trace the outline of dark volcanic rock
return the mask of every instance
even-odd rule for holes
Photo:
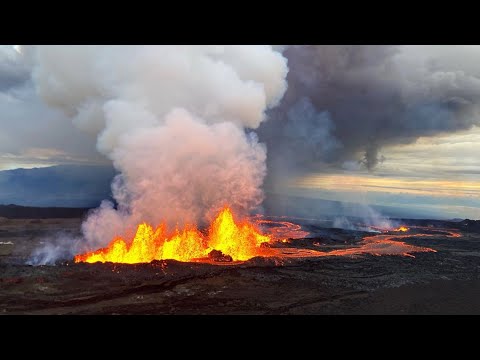
[[[219,262],[232,262],[233,260],[231,256],[223,254],[221,251],[216,250],[212,250],[208,255],[208,257],[214,261]]]
[[[459,228],[466,231],[471,232],[479,233],[480,231],[480,220],[474,220],[466,219],[459,223]]]
[[[410,237],[403,239],[404,234],[398,234],[401,240],[413,245],[430,247],[438,252],[415,253],[414,257],[386,255],[327,256],[315,258],[255,257],[245,262],[235,262],[220,251],[211,251],[208,262],[202,261],[189,263],[172,260],[158,260],[143,264],[75,263],[71,260],[58,262],[55,266],[25,266],[33,251],[58,230],[80,236],[81,219],[3,219],[0,225],[0,242],[12,242],[16,245],[11,255],[0,257],[0,314],[252,314],[480,314],[480,234],[469,230],[478,223],[470,220],[454,223],[424,221],[429,227],[410,231]],[[312,223],[310,238],[270,243],[272,248],[281,248],[283,254],[289,253],[289,249],[333,251],[356,247],[363,236],[373,236],[367,233],[325,228]],[[450,231],[458,228],[459,237],[450,237]]]

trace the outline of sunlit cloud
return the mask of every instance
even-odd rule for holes
[[[409,178],[389,178],[377,177],[369,175],[358,175],[345,174],[341,175],[323,174],[316,174],[303,177],[290,182],[289,186],[293,187],[339,191],[358,193],[366,191],[371,192],[383,192],[409,194],[439,196],[480,196],[480,183],[472,181],[436,180],[429,180]]]
[[[73,155],[61,150],[53,148],[28,148],[21,151],[17,154],[4,152],[5,153],[0,153],[0,170],[7,170],[19,168],[38,168],[64,164],[85,165],[104,165],[109,163],[101,158],[97,159],[93,159],[77,155]]]
[[[446,134],[428,138],[420,138],[413,144],[387,147],[382,152],[386,160],[379,165],[375,171],[369,172],[354,166],[345,166],[343,170],[334,170],[330,169],[293,178],[283,184],[284,190],[290,194],[295,195],[352,202],[357,202],[411,209],[412,213],[426,211],[442,216],[480,218],[480,157],[480,129],[474,126],[471,130],[449,135]]]

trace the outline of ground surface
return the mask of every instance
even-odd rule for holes
[[[238,266],[181,263],[174,261],[160,261],[149,264],[130,265],[108,264],[77,264],[67,262],[53,266],[31,266],[25,264],[34,248],[60,231],[69,234],[78,234],[81,219],[4,219],[0,220],[0,242],[13,242],[15,246],[11,255],[0,256],[0,314],[480,314],[480,235],[477,224],[426,222],[421,226],[431,225],[433,230],[441,228],[454,228],[463,236],[454,238],[442,232],[432,231],[433,236],[415,236],[401,239],[410,244],[434,249],[438,252],[415,253],[415,257],[365,254],[350,256],[332,256],[304,259],[256,258]],[[310,224],[306,227],[312,232],[312,238],[289,241],[289,246],[327,251],[357,246],[368,233],[324,228]]]

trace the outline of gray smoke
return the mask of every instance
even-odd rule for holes
[[[403,143],[411,143],[420,137],[465,130],[480,122],[479,112],[480,96],[480,48],[472,46],[405,46],[345,45],[337,46],[319,45],[315,46],[290,46],[283,53],[289,60],[288,88],[281,105],[269,112],[274,121],[263,123],[259,130],[260,141],[266,141],[269,152],[269,169],[273,177],[278,177],[285,172],[314,170],[323,171],[333,168],[351,168],[353,162],[372,170],[382,160],[381,150],[384,146]]]
[[[72,234],[64,232],[59,232],[54,235],[43,239],[39,242],[41,245],[33,251],[27,262],[28,265],[54,265],[58,262],[71,260],[78,252],[85,248],[84,240],[80,237],[74,237]]]

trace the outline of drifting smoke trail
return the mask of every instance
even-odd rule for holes
[[[353,207],[349,206],[344,212],[348,212],[350,217],[357,219],[357,221],[352,221],[352,219],[346,216],[335,217],[332,225],[334,228],[338,228],[350,230],[357,230],[373,232],[378,232],[378,230],[391,230],[399,224],[395,221],[389,219],[378,212],[370,206],[366,204],[357,204]]]
[[[433,137],[440,134],[450,134],[480,125],[480,74],[478,64],[480,60],[480,46],[474,46],[317,45],[292,45],[283,51],[289,63],[288,88],[280,105],[269,111],[272,121],[262,123],[257,132],[261,141],[266,143],[269,150],[268,163],[268,175],[265,181],[265,192],[282,195],[290,190],[284,185],[294,178],[307,176],[313,173],[327,173],[373,171],[381,164],[390,162],[382,154],[382,149],[393,145],[414,143],[419,137]],[[312,205],[308,211],[301,209],[289,213],[293,216],[316,216],[327,213],[325,202],[320,205]],[[278,212],[286,201],[268,196],[265,206]],[[349,201],[364,203],[362,194],[352,192]],[[351,227],[345,219],[339,218],[336,225],[340,227]],[[306,207],[289,203],[288,209]],[[348,216],[351,211],[345,211],[342,215]],[[377,221],[367,213],[367,218]]]
[[[245,129],[256,129],[265,118],[265,111],[278,104],[286,89],[287,62],[281,53],[268,46],[40,46],[21,50],[29,54],[34,65],[33,76],[38,94],[50,105],[64,110],[72,119],[75,125],[97,137],[97,149],[112,160],[114,165],[120,172],[112,184],[113,196],[118,204],[117,208],[105,201],[84,222],[82,230],[90,248],[104,246],[115,235],[134,228],[141,220],[155,224],[163,220],[172,225],[190,223],[203,224],[227,202],[238,213],[245,214],[260,205],[263,199],[262,185],[266,172],[266,150],[253,132],[246,133]]]
[[[272,155],[269,159],[269,175],[278,178],[293,171],[311,170],[326,171],[326,164],[338,168],[351,167],[353,161],[372,171],[383,159],[380,151],[384,146],[413,143],[420,137],[466,130],[480,123],[480,75],[477,64],[480,58],[480,47],[475,46],[312,45],[289,46],[284,53],[289,62],[288,89],[280,106],[271,111],[271,116],[276,120],[262,124],[258,132],[260,139],[266,142]],[[313,133],[306,142],[305,133]]]

